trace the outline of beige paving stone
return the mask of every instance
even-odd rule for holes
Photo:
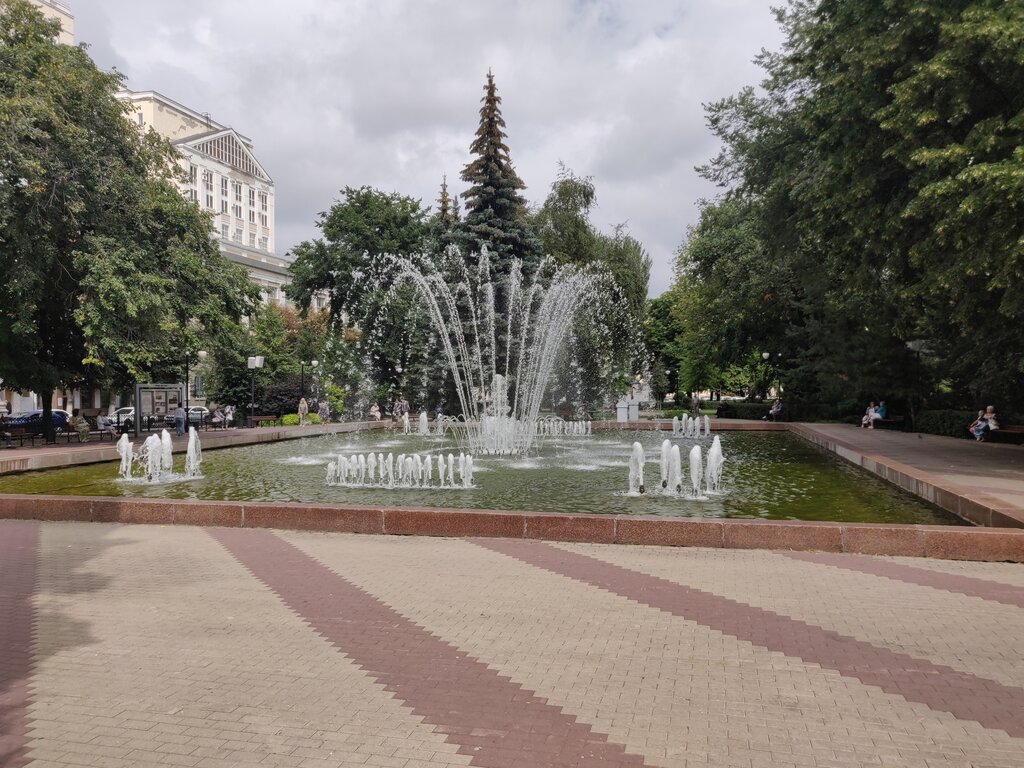
[[[1024,588],[1024,564],[1014,563],[977,562],[926,558],[898,557],[881,558],[909,566],[945,573],[989,580],[998,583]]]
[[[458,540],[347,536],[289,532],[279,534],[407,617],[635,751],[643,753],[651,765],[680,766],[697,761],[712,765],[792,764],[877,766],[889,754],[890,734],[923,737],[901,745],[906,758],[945,767],[967,760],[985,766],[1009,753],[1024,761],[1024,742],[881,691],[812,664],[760,648],[690,622]],[[748,580],[761,579],[766,561],[734,562]],[[731,584],[730,578],[705,576],[702,587],[719,594]],[[595,546],[584,551],[606,555],[628,548]],[[674,556],[687,562],[695,551],[675,549]],[[673,572],[677,579],[690,574],[689,565]]]
[[[442,765],[462,766],[470,761],[364,674],[359,668],[310,630],[201,529],[63,523],[44,526],[35,604],[37,615],[34,665],[31,745],[70,764],[87,764],[97,759],[126,760],[135,765],[257,765],[275,755],[288,756],[301,746],[319,757],[333,761],[332,745],[315,734],[326,733],[385,739],[397,733]]]
[[[1008,684],[1024,687],[1024,660],[1020,638],[1024,637],[1024,609],[975,597],[863,573],[793,559],[767,551],[688,549],[686,557],[680,557],[678,549],[659,547],[595,547],[591,545],[559,544],[562,549],[596,556],[610,562],[768,610],[883,647]],[[1024,570],[1024,565],[1001,564]]]

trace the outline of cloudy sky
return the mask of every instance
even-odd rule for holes
[[[717,192],[692,170],[715,153],[716,144],[705,126],[702,106],[761,79],[752,59],[761,48],[777,49],[781,39],[767,0],[326,0],[71,0],[78,42],[87,42],[98,66],[123,72],[132,90],[155,90],[252,138],[256,155],[276,182],[277,250],[282,255],[298,242],[317,235],[316,216],[335,200],[341,187],[367,185],[435,202],[443,173],[456,193],[466,187],[459,179],[478,120],[479,101],[488,68],[494,73],[507,125],[511,154],[531,203],[543,202],[561,161],[579,175],[593,177],[599,201],[591,220],[604,232],[623,222],[654,258],[650,296],[669,288],[673,255],[697,213],[697,202]]]

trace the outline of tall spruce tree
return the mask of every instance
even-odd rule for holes
[[[480,123],[469,151],[476,157],[462,170],[461,178],[471,185],[462,195],[466,202],[466,217],[461,228],[461,244],[470,260],[486,246],[491,254],[491,274],[497,281],[509,274],[513,259],[521,259],[526,272],[532,272],[539,261],[539,244],[527,224],[527,211],[525,199],[519,192],[525,185],[515,171],[505,140],[507,135],[493,76],[489,70],[480,112]]]

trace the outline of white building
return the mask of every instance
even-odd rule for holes
[[[219,241],[222,252],[231,260],[246,267],[267,301],[285,304],[283,289],[288,282],[287,262],[275,255],[275,190],[273,180],[254,155],[252,140],[232,128],[213,121],[209,114],[196,112],[154,91],[135,92],[124,90],[117,97],[128,105],[128,118],[143,131],[151,129],[168,140],[181,155],[180,164],[185,175],[182,190],[183,194],[212,216],[213,232]]]
[[[56,39],[60,43],[70,45],[74,44],[74,18],[69,5],[65,2],[61,2],[57,0],[29,0],[35,6],[41,10],[46,18],[59,20],[61,24],[61,31]]]

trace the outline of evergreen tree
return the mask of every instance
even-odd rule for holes
[[[428,251],[438,257],[446,251],[451,245],[458,245],[458,227],[460,223],[460,213],[458,203],[458,197],[452,197],[449,193],[445,174],[442,178],[439,198],[437,199],[438,210],[431,218],[428,225],[429,241]]]
[[[471,185],[462,195],[466,202],[466,218],[461,229],[461,244],[469,259],[486,247],[491,252],[491,274],[499,281],[510,272],[513,259],[521,259],[526,273],[532,273],[539,260],[539,246],[527,224],[526,202],[520,191],[526,187],[515,171],[505,140],[507,135],[493,76],[489,70],[480,112],[480,123],[470,150],[475,157],[463,170],[461,178]]]

